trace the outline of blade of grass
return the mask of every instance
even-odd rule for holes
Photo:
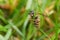
[[[58,40],[58,34],[59,36],[58,30],[59,32],[59,27],[58,23],[56,24],[55,22],[55,40]]]
[[[26,10],[24,14],[22,15],[20,20],[16,23],[17,26],[21,26],[24,22],[25,21],[27,16],[28,16],[29,10]]]
[[[0,8],[0,15],[3,16],[4,16],[3,12]]]
[[[30,9],[30,8],[32,4],[32,1],[34,0],[29,0],[27,1],[26,10]]]
[[[47,37],[48,37],[49,40],[51,40],[45,32],[41,29],[39,30]]]
[[[4,38],[6,39],[4,40],[8,40],[10,37],[12,33],[12,29],[10,28],[6,34]]]
[[[46,32],[48,36],[54,29],[53,28],[49,30],[47,31],[49,32]],[[38,39],[41,40],[46,37],[44,34]]]
[[[3,36],[1,34],[0,36],[0,40],[5,40]]]
[[[13,27],[12,28],[16,30],[17,33],[23,37],[24,36],[22,32],[10,21],[9,20],[9,24]]]
[[[3,32],[7,32],[7,28],[3,27],[5,26],[0,25],[0,33],[2,31]]]
[[[4,17],[2,16],[0,16],[0,19],[3,20],[3,21],[6,25],[8,23]]]
[[[28,15],[23,25],[23,33],[24,35],[23,40],[25,40],[25,39],[26,27],[30,18],[30,15]]]
[[[30,40],[35,33],[34,32],[34,27],[32,23],[32,21],[29,25],[27,37],[27,40]]]

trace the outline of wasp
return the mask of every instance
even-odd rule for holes
[[[30,21],[34,21],[33,22],[35,26],[35,27],[40,28],[40,14],[38,12],[34,17],[34,11],[30,11],[29,16],[30,14]]]

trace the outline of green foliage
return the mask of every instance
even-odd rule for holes
[[[8,40],[12,37],[10,36],[13,36],[19,39],[20,40],[58,40],[58,36],[60,36],[59,33],[60,35],[60,0],[22,0],[18,0],[18,5],[15,7],[14,8],[12,7],[13,5],[13,1],[12,0],[10,0],[6,2],[9,2],[10,5],[12,5],[11,7],[13,8],[11,11],[9,9],[6,9],[10,11],[9,12],[9,14],[8,16],[7,14],[8,14],[8,12],[7,10],[7,13],[5,13],[3,10],[6,10],[2,7],[1,9],[0,7],[0,40]],[[36,22],[34,25],[35,18],[38,13],[40,18],[38,19],[40,20],[39,22],[40,24],[39,23],[40,27],[39,25],[40,28],[36,27]],[[34,10],[32,11],[34,11],[34,15],[32,19],[30,15],[30,13],[29,15],[30,11]],[[49,8],[52,4],[54,6],[50,11]],[[3,5],[5,3],[2,1],[0,1],[0,5]],[[45,15],[46,13],[45,12],[47,9],[48,13],[48,15]],[[21,11],[24,6],[24,12],[21,12]],[[55,12],[52,13],[50,12],[53,10]],[[52,25],[50,25],[49,26],[50,23],[51,21],[51,24],[53,24],[53,25],[53,28]],[[9,17],[7,18],[5,18],[6,14],[7,16]],[[53,34],[51,37],[48,35]],[[51,15],[49,15],[50,13],[51,13]],[[52,33],[53,31],[54,33],[55,34]],[[41,3],[39,2],[41,1]],[[39,32],[41,33],[38,33]],[[48,39],[45,39],[46,38]]]

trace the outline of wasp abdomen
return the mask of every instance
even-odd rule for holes
[[[40,20],[39,16],[36,16],[34,20],[34,23],[35,27],[40,28]]]

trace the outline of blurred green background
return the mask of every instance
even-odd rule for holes
[[[0,40],[60,40],[60,0],[0,0]]]

